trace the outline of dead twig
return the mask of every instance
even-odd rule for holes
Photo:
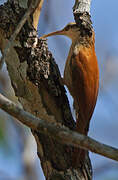
[[[56,124],[48,123],[47,121],[43,120],[40,119],[27,112],[22,109],[17,105],[11,101],[9,100],[1,94],[0,95],[0,108],[11,115],[16,118],[21,122],[27,126],[33,129],[41,132],[50,136],[55,139],[61,143],[78,147],[78,146],[86,150],[89,150],[93,152],[104,156],[111,159],[118,161],[118,149],[115,148],[101,143],[91,138],[80,134],[76,132],[72,131],[65,127],[59,125],[55,123]]]

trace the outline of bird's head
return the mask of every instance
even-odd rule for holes
[[[79,35],[80,35],[80,31],[78,25],[77,27],[76,23],[70,23],[68,24],[61,30],[50,33],[46,35],[42,36],[42,38],[44,38],[55,35],[64,35],[70,38],[72,41],[78,39]]]

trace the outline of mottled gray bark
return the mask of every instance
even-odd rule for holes
[[[76,12],[81,13],[88,12],[86,13],[90,14],[91,0],[75,0],[75,4],[73,8]]]

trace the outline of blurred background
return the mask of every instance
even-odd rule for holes
[[[118,131],[118,77],[118,28],[117,17],[118,19],[118,1],[99,0],[99,1],[92,0],[91,13],[94,28],[96,37],[96,52],[98,60],[100,72],[100,82],[99,95],[93,117],[92,116],[89,133],[89,136],[97,140],[107,144],[118,148],[118,140],[117,142],[118,135],[117,133]],[[22,126],[5,113],[2,111],[0,111],[0,180],[34,180],[45,180],[44,176],[40,167],[40,162],[36,154],[36,144],[33,137],[30,132],[26,127]],[[68,1],[66,0],[44,0],[44,4],[42,10],[41,16],[39,22],[39,26],[38,30],[39,36],[62,28],[69,22],[74,21],[72,12],[72,8],[74,4],[75,0]],[[118,180],[118,163],[116,162],[90,152],[90,157],[92,162],[93,170],[93,180]],[[63,36],[56,36],[54,37],[50,37],[48,41],[49,48],[53,54],[59,67],[62,74],[63,75],[64,66],[68,53],[71,42],[69,39]],[[13,89],[12,89],[7,71],[5,65],[3,69],[0,73],[0,92],[17,103],[17,99],[14,95]],[[67,92],[70,102],[71,108],[73,113],[72,99],[68,92]],[[0,4],[2,4],[4,0],[0,0]]]

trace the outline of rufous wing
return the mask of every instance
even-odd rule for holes
[[[75,55],[73,54],[72,58],[71,59],[72,86],[73,95],[75,108],[77,116],[77,131],[83,134],[87,134],[89,125],[89,122],[93,113],[95,106],[98,93],[99,81],[99,73],[96,55],[95,52],[94,47],[83,47],[83,46],[79,48],[79,53]]]

